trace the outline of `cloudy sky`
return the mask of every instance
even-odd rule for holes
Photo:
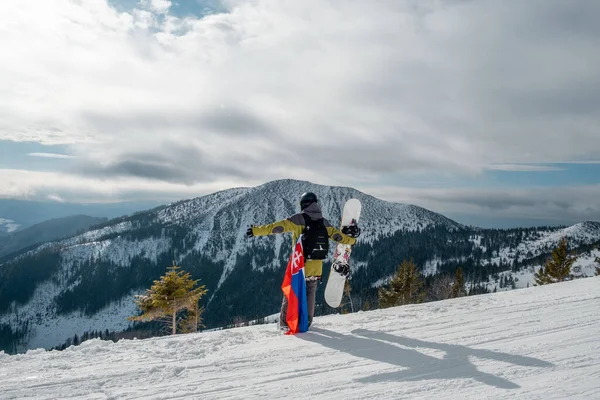
[[[430,1],[426,0],[302,0],[21,0],[0,2],[0,197],[61,201],[174,200],[193,197],[236,186],[253,186],[278,178],[296,178],[323,184],[351,186],[386,200],[417,204],[468,223],[564,223],[600,217],[600,2],[593,0]]]

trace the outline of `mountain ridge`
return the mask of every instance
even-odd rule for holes
[[[292,245],[287,234],[248,239],[244,235],[247,226],[272,222],[298,212],[298,199],[304,191],[314,191],[320,199],[324,214],[336,226],[345,200],[354,197],[364,202],[361,223],[362,234],[353,252],[353,285],[356,296],[372,303],[373,285],[393,273],[400,260],[411,258],[424,270],[429,262],[431,273],[452,273],[459,264],[474,277],[477,270],[481,280],[494,273],[509,270],[544,254],[554,239],[543,241],[543,237],[560,235],[560,230],[553,228],[517,231],[474,230],[434,212],[412,205],[386,202],[352,188],[317,185],[305,181],[279,180],[255,187],[229,189],[204,196],[180,201],[102,223],[81,234],[30,249],[0,263],[0,327],[9,330],[10,345],[23,349],[29,346],[56,346],[77,332],[101,329],[121,330],[129,326],[126,317],[136,313],[132,296],[142,292],[175,261],[209,288],[206,307],[206,327],[223,325],[234,319],[255,319],[273,313],[281,303],[280,280]],[[578,241],[574,246],[589,245],[600,238],[600,225],[584,223],[564,231]],[[537,240],[544,244],[534,248],[520,260],[516,254],[520,243],[528,243]],[[319,313],[331,312],[320,302],[322,287],[318,293]],[[326,262],[323,279],[327,277],[328,270]]]
[[[83,215],[75,215],[73,216],[51,219],[20,230],[16,230],[8,235],[0,238],[0,260],[10,254],[39,243],[50,242],[74,235],[80,231],[85,230],[96,224],[107,221],[107,218],[94,217]]]

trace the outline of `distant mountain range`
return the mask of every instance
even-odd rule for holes
[[[174,261],[209,289],[205,302],[205,326],[210,329],[237,320],[256,319],[276,312],[281,302],[281,281],[291,246],[290,236],[283,235],[246,239],[244,233],[248,226],[276,221],[299,211],[298,200],[302,192],[313,191],[319,196],[324,215],[336,225],[344,203],[348,198],[358,198],[363,206],[360,224],[363,232],[352,254],[353,275],[352,286],[354,296],[376,302],[376,288],[388,279],[402,260],[411,258],[426,274],[453,273],[461,265],[471,283],[487,287],[490,276],[508,272],[514,273],[539,264],[564,235],[569,238],[571,249],[582,252],[589,251],[600,242],[600,222],[587,222],[568,227],[553,227],[501,230],[467,227],[441,215],[417,206],[386,202],[351,188],[323,186],[296,180],[281,180],[250,188],[236,188],[107,221],[81,234],[14,253],[0,263],[0,347],[12,351],[59,345],[72,335],[94,330],[120,331],[129,327],[127,317],[137,313],[133,300],[134,294],[142,292],[161,276]],[[319,286],[317,313],[333,312],[322,301],[323,284]]]
[[[75,216],[53,219],[37,224],[25,229],[13,231],[4,236],[0,236],[0,260],[4,257],[10,254],[31,246],[68,237],[87,230],[92,226],[107,221],[107,218],[100,218],[80,215]]]
[[[14,199],[0,199],[0,234],[21,229],[52,219],[82,215],[105,218],[114,218],[159,206],[161,203],[153,201],[133,202],[101,203],[75,203],[43,201],[16,200]]]

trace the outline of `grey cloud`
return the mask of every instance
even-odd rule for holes
[[[561,189],[544,189],[524,191],[520,191],[513,189],[507,189],[502,191],[481,189],[476,190],[450,191],[450,193],[425,196],[432,200],[473,205],[483,209],[494,210],[506,210],[515,207],[539,207],[551,206],[565,210],[571,208],[573,204],[560,197],[557,198],[557,194]]]
[[[171,130],[177,131],[184,129],[201,133],[213,133],[231,137],[242,136],[270,136],[274,134],[274,129],[260,117],[240,107],[230,106],[218,106],[211,110],[204,109],[195,111],[173,110],[138,112],[134,112],[118,115],[93,111],[86,111],[81,114],[82,118],[97,127],[100,131],[107,133],[131,130],[143,130],[147,132],[167,132]]]
[[[244,110],[235,108],[224,108],[218,108],[213,111],[206,113],[199,118],[198,122],[201,128],[206,128],[212,131],[228,134],[237,135],[246,135],[269,136],[274,133],[271,127],[256,116]]]
[[[149,162],[141,160],[129,159],[114,162],[106,166],[99,167],[89,166],[82,172],[94,175],[99,175],[107,177],[122,176],[132,176],[167,181],[185,182],[190,180],[190,174],[185,170],[176,166],[158,162]],[[127,155],[123,157],[135,157],[135,155]]]
[[[178,143],[166,142],[154,151],[142,152],[131,152],[120,154],[109,162],[105,163],[94,160],[86,160],[79,163],[72,171],[77,174],[95,177],[112,178],[121,176],[142,178],[173,183],[181,183],[190,185],[195,183],[216,181],[221,177],[247,178],[248,176],[243,167],[226,160],[213,159],[203,151],[193,146],[186,146]]]
[[[571,221],[600,220],[600,185],[557,187],[537,187],[522,189],[509,188],[499,189],[476,188],[470,189],[405,189],[408,193],[408,201],[444,213],[466,213],[483,217],[498,218],[506,217],[535,218],[549,220],[566,220]],[[399,190],[397,195],[388,192],[384,197],[392,198],[402,194]]]

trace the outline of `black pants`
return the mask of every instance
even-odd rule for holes
[[[306,291],[308,307],[308,321],[310,327],[314,316],[316,296],[316,291],[318,284],[319,280],[306,280]],[[287,299],[284,295],[283,299],[280,316],[280,325],[287,326],[286,320],[287,308],[288,303]]]

